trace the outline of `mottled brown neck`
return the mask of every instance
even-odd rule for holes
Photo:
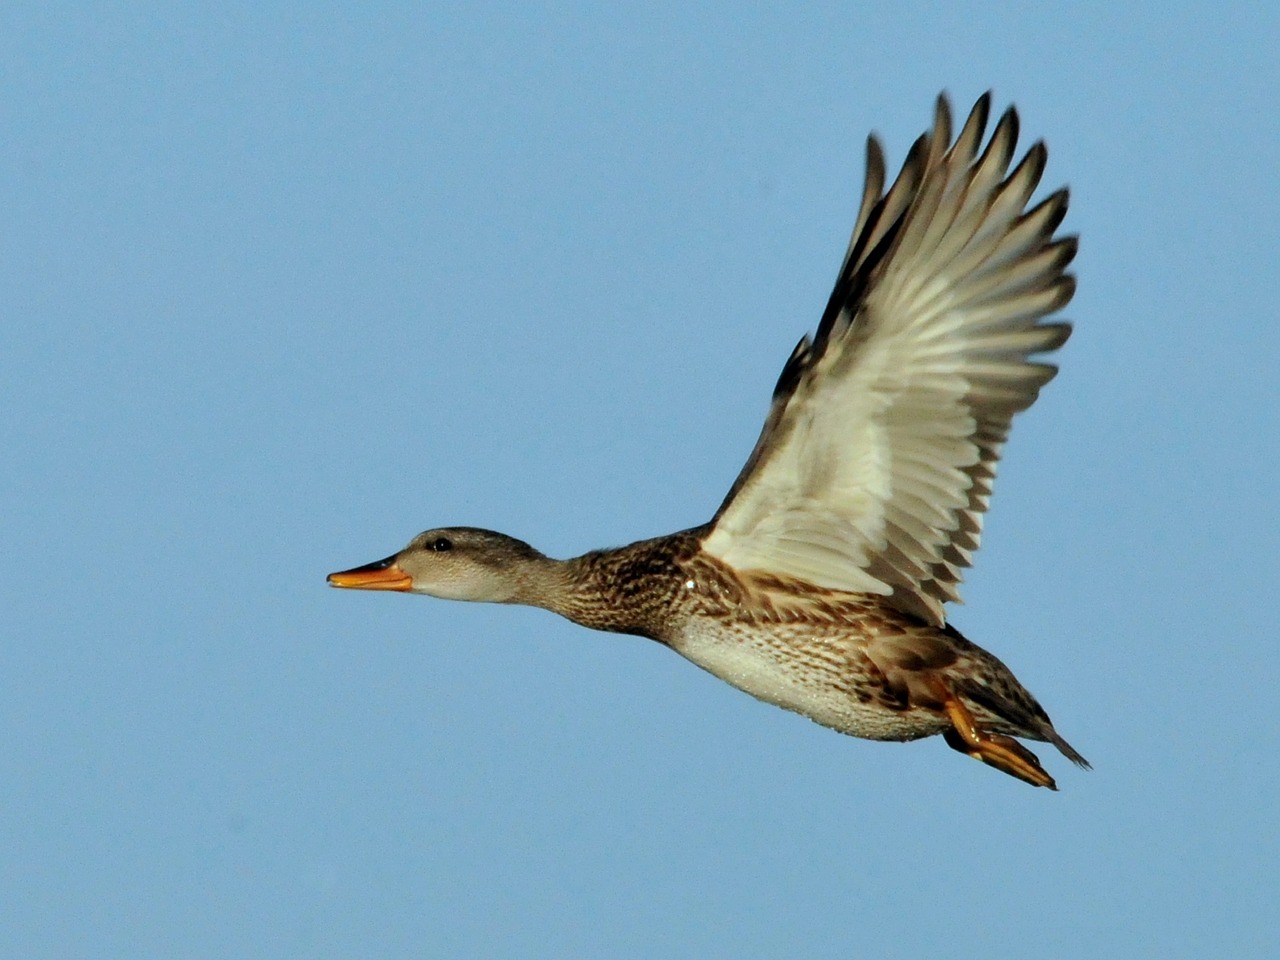
[[[586,627],[598,630],[635,634],[662,640],[682,596],[686,579],[684,566],[700,547],[694,532],[683,532],[610,550],[593,551],[567,561],[548,561],[529,588],[516,596],[516,601],[546,608]]]

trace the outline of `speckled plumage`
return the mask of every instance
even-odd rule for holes
[[[942,733],[949,725],[939,697],[924,677],[942,676],[959,690],[975,718],[993,732],[1055,743],[1077,763],[1084,760],[1055,733],[1046,713],[1003,663],[947,625],[939,629],[893,607],[884,597],[840,594],[798,581],[764,574],[742,576],[701,551],[705,527],[615,549],[592,552],[568,562],[572,587],[555,611],[591,629],[642,635],[659,641],[715,675],[758,698],[806,716],[840,732],[868,739],[906,741]]]
[[[953,141],[950,104],[939,98],[933,129],[918,140],[887,190],[883,152],[873,137],[868,143],[867,175],[857,221],[830,299],[814,336],[802,338],[783,368],[758,442],[714,517],[702,527],[564,561],[549,559],[521,540],[466,526],[428,530],[391,558],[329,576],[335,586],[418,592],[453,599],[543,606],[589,628],[651,637],[738,689],[845,733],[870,739],[906,741],[940,733],[951,747],[1033,785],[1055,788],[1054,780],[1014,737],[1050,742],[1075,763],[1087,766],[1008,667],[947,624],[943,605],[959,598],[959,583],[979,544],[999,457],[1014,415],[1030,406],[1057,369],[1036,357],[1059,349],[1071,333],[1068,323],[1044,321],[1072,299],[1075,238],[1054,236],[1068,206],[1065,189],[1028,208],[1048,157],[1043,144],[1035,143],[1011,170],[1019,122],[1012,108],[1002,116],[983,146],[990,98],[983,96]]]

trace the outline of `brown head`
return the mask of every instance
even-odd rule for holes
[[[329,575],[328,582],[336,587],[421,593],[447,599],[509,603],[532,603],[540,605],[538,591],[547,587],[548,570],[559,565],[522,541],[490,530],[468,527],[448,527],[429,530],[418,535],[401,551],[380,561]]]

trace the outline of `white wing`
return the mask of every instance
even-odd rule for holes
[[[1019,124],[1012,108],[1003,115],[979,156],[989,109],[989,94],[979,100],[952,146],[950,104],[940,96],[933,131],[916,141],[894,185],[884,194],[884,153],[874,136],[868,142],[868,173],[859,216],[839,277],[816,336],[803,338],[783,370],[761,438],[703,539],[703,549],[736,569],[786,575],[838,590],[884,594],[901,609],[941,625],[944,602],[959,599],[957,586],[977,547],[999,457],[1013,414],[1028,407],[1057,369],[1028,357],[1060,347],[1070,334],[1069,324],[1039,322],[1071,300],[1075,280],[1064,271],[1076,252],[1075,238],[1052,237],[1067,209],[1065,189],[1025,210],[1043,171],[1047,151],[1037,142],[1008,176]]]

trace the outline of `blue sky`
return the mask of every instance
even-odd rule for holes
[[[1276,956],[1280,775],[1275,624],[1277,423],[1280,18],[1273,4],[1130,4],[1119,10],[991,4],[600,5],[10,3],[0,14],[0,264],[4,642],[0,646],[0,957],[1128,957]],[[987,87],[1022,110],[1024,138],[1049,141],[1047,188],[1070,184],[1079,284],[1061,375],[1014,428],[981,552],[952,621],[1012,665],[1096,769],[1087,775],[1041,750],[1062,792],[1036,791],[954,754],[938,739],[906,746],[856,742],[750,699],[649,642],[583,631],[540,611],[328,590],[325,573],[387,555],[424,527],[458,522],[502,529],[559,557],[687,527],[709,517],[751,448],[782,360],[821,312],[857,207],[866,133],[878,130],[897,164],[945,87],[961,113]]]

